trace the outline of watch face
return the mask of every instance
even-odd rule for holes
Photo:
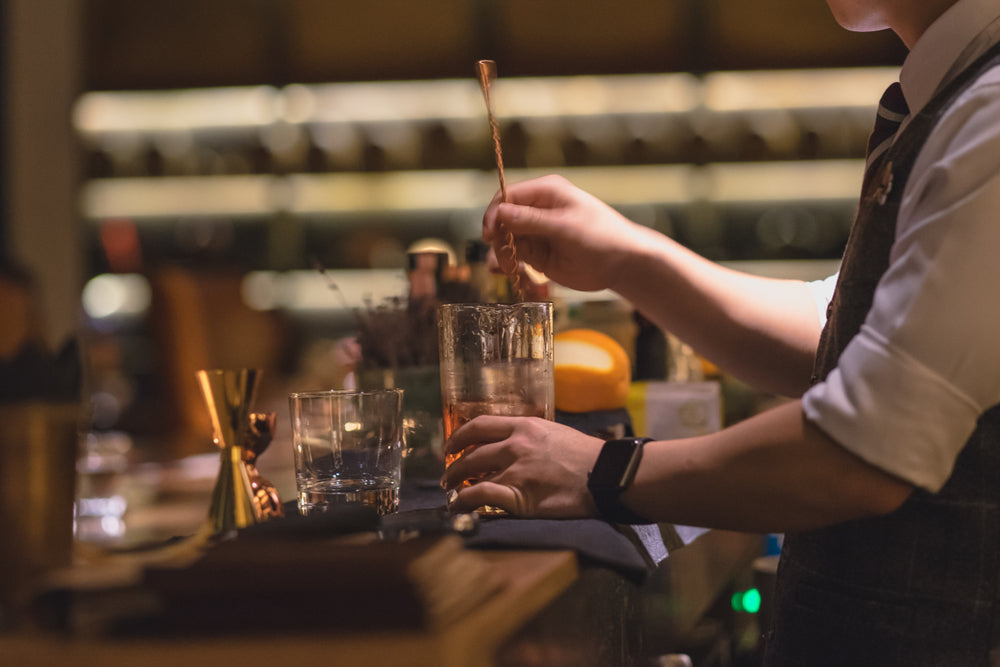
[[[633,439],[609,441],[605,444],[590,476],[589,484],[593,486],[608,487],[617,487],[621,485],[633,455],[638,445]]]

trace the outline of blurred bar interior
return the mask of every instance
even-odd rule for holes
[[[214,451],[192,375],[197,368],[254,366],[264,369],[272,399],[280,403],[290,383],[299,389],[336,383],[337,343],[353,331],[356,311],[407,293],[407,249],[424,238],[442,239],[459,259],[467,242],[479,235],[481,212],[497,188],[483,106],[472,68],[480,57],[497,60],[500,77],[494,89],[510,180],[558,171],[638,221],[671,235],[702,254],[778,276],[823,277],[835,269],[854,210],[864,148],[879,94],[903,58],[902,47],[891,34],[848,35],[836,26],[824,3],[777,0],[621,0],[611,3],[457,0],[350,2],[342,0],[179,0],[139,3],[128,0],[0,0],[3,33],[2,258],[32,276],[46,338],[53,347],[74,333],[82,344],[90,427],[95,434],[127,433],[141,441],[174,440],[169,456]],[[553,295],[572,308],[611,297],[557,291]],[[101,440],[118,457],[130,448],[109,435]],[[151,445],[139,457],[168,456]]]

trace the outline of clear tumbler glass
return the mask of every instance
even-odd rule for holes
[[[398,388],[368,391],[339,390],[293,393],[289,395],[299,512],[304,515],[344,505],[361,504],[373,507],[381,515],[398,511],[403,433],[402,405],[404,392]]]

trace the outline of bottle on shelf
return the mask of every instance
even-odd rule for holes
[[[501,290],[502,277],[492,273],[487,265],[487,257],[489,250],[489,245],[483,241],[476,239],[467,241],[465,248],[465,258],[469,273],[469,282],[474,291],[476,300],[489,303],[500,301]]]

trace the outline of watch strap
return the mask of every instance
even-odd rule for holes
[[[621,504],[620,497],[631,482],[642,455],[643,445],[653,438],[625,438],[619,440],[628,440],[636,445],[630,460],[621,465],[621,469],[615,471],[616,477],[622,481],[616,486],[598,486],[592,483],[592,479],[588,479],[588,488],[594,500],[599,516],[603,519],[612,523],[633,525],[642,524],[652,524],[656,522],[634,512]],[[608,441],[602,448],[602,455],[607,447],[614,446],[613,441]],[[594,468],[604,463],[600,454]],[[626,471],[631,468],[632,473],[626,478]]]

